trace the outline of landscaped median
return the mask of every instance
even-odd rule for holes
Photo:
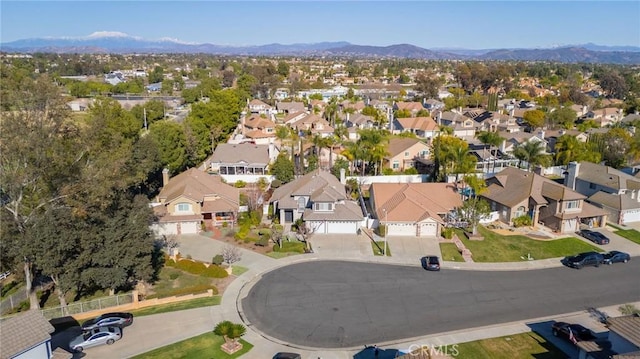
[[[602,252],[602,249],[592,245],[576,237],[568,237],[556,239],[536,239],[522,235],[502,235],[480,226],[478,228],[479,235],[484,238],[481,240],[471,240],[460,230],[456,230],[456,233],[467,249],[471,251],[474,262],[519,262],[532,259],[536,260],[563,257],[583,252],[593,251]],[[458,261],[457,257],[453,254],[451,246],[455,249],[455,244],[441,243],[441,248],[443,255],[443,260],[450,261],[454,258]]]
[[[213,358],[218,359],[237,358],[243,355],[252,349],[253,345],[241,339],[240,342],[243,347],[240,351],[230,355],[226,353],[221,349],[221,345],[225,342],[224,338],[215,334],[212,331],[204,334],[172,344],[132,357],[135,359],[171,359],[178,358],[201,359],[209,359]]]

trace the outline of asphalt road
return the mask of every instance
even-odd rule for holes
[[[426,272],[422,268],[364,263],[329,261],[316,261],[290,265],[265,274],[251,289],[247,297],[242,300],[243,315],[251,325],[268,335],[295,345],[328,348],[344,348],[476,327],[584,310],[588,307],[599,307],[640,300],[640,259],[628,263],[577,270],[563,267],[543,270],[504,272],[442,270],[438,272]]]

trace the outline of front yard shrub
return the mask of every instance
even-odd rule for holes
[[[239,181],[235,182],[234,187],[239,188],[245,188],[246,186],[246,182],[245,182],[241,180],[237,180]]]
[[[220,254],[216,255],[212,258],[212,264],[218,265],[218,266],[222,264],[224,260],[222,255]]]
[[[443,237],[443,238],[448,239],[452,239],[454,231],[453,232],[453,228],[444,228],[441,233]]]
[[[532,226],[532,222],[531,218],[527,215],[523,215],[518,217],[516,217],[513,221],[513,225],[516,227]]]
[[[204,272],[206,268],[205,264],[201,262],[198,262],[190,260],[181,260],[176,263],[175,269],[176,268],[192,274],[198,275],[202,275]]]
[[[250,225],[244,224],[243,224],[238,231],[234,234],[234,238],[237,240],[243,240],[249,235],[250,229]]]
[[[255,242],[255,245],[265,247],[263,246],[267,246],[269,242],[269,238],[265,236],[262,236],[260,239]]]
[[[198,285],[181,288],[176,289],[171,291],[171,296],[179,296],[191,294],[198,294],[206,292],[211,289],[214,295],[218,295],[218,290],[216,286],[203,284],[202,285]],[[153,294],[146,297],[147,299],[160,298],[157,294]]]
[[[377,233],[380,236],[386,236],[386,225],[384,225],[380,224],[377,228]]]
[[[180,275],[180,273],[176,272],[175,273],[171,273],[169,276],[170,279],[173,280],[177,279]]]
[[[228,276],[228,272],[223,268],[217,265],[210,265],[209,267],[204,270],[203,275],[207,277],[216,278],[224,278]]]

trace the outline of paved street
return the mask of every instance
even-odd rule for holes
[[[245,317],[260,331],[281,341],[303,346],[328,348],[347,347],[419,336],[583,310],[588,307],[598,307],[624,302],[634,302],[640,300],[640,287],[630,283],[637,283],[637,274],[640,270],[640,261],[610,266],[577,270],[562,267],[536,271],[502,272],[477,272],[446,270],[436,273],[413,267],[330,261],[316,261],[293,265],[267,273],[250,290],[242,305]]]

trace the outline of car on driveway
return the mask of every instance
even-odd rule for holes
[[[84,349],[104,344],[111,345],[116,341],[121,339],[122,335],[122,330],[117,327],[100,327],[83,333],[71,341],[69,347],[76,352],[82,352]]]
[[[579,233],[581,236],[597,244],[602,245],[609,244],[610,241],[608,237],[607,237],[603,234],[602,233],[586,229],[582,229]]]
[[[129,313],[121,312],[116,312],[112,313],[106,313],[99,316],[95,318],[85,321],[82,325],[82,330],[86,331],[101,327],[113,326],[121,328],[129,326],[133,323],[133,314]]]
[[[440,269],[440,265],[439,258],[436,256],[426,256],[421,258],[421,263],[423,268],[430,271],[439,271]]]
[[[560,337],[566,340],[570,341],[575,344],[579,341],[588,341],[596,339],[595,335],[588,329],[583,326],[579,324],[571,324],[564,322],[555,322],[552,326],[552,334],[557,337]]]
[[[617,251],[611,251],[609,252],[604,254],[604,259],[603,263],[606,264],[611,265],[612,263],[616,263],[620,262],[622,263],[626,263],[631,260],[630,259],[630,255],[628,253]]]
[[[604,262],[604,257],[602,254],[595,252],[586,252],[573,256],[567,256],[560,261],[565,265],[573,268],[580,269],[586,266],[593,266],[597,267]]]

